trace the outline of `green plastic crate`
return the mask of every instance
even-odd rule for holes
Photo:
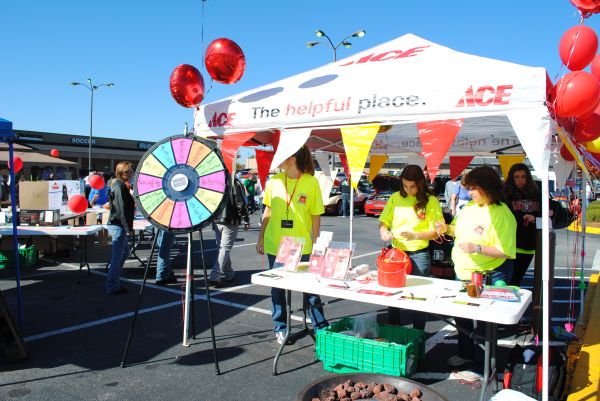
[[[368,339],[358,338],[340,333],[347,330],[351,330],[353,326],[353,318],[344,318],[328,327],[317,332],[316,351],[316,357],[324,363],[324,369],[336,373],[378,373],[396,376],[409,377],[415,373],[418,367],[418,360],[424,357],[425,351],[425,333],[420,330],[388,325],[379,325],[379,336],[390,342],[385,342]]]
[[[33,245],[23,248],[19,248],[19,262],[20,268],[26,268],[34,266],[37,264],[38,254],[36,247]],[[0,269],[8,267],[15,267],[14,258],[14,250],[2,250],[0,253]]]

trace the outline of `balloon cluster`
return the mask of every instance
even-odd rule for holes
[[[580,144],[600,163],[600,54],[597,54],[598,48],[598,38],[593,29],[581,24],[568,29],[563,35],[559,44],[559,55],[562,62],[570,71],[561,78],[553,87],[549,93],[549,102],[551,111],[559,124],[566,131],[570,133],[572,141]],[[592,14],[600,12],[600,0],[570,0],[581,12],[583,18],[587,18]],[[571,161],[575,158],[563,144],[560,150],[561,157],[567,161]],[[583,70],[589,66],[590,72]]]
[[[212,79],[218,82],[226,84],[232,84],[238,82],[241,78],[245,69],[245,57],[243,52],[239,46],[233,41],[225,38],[219,38],[210,43],[206,50],[205,63],[205,67]],[[205,94],[204,80],[199,70],[188,64],[181,64],[175,68],[170,77],[170,87],[171,93],[175,101],[182,106],[187,108],[199,105],[203,99]]]

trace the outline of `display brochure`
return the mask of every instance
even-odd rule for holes
[[[316,241],[313,247],[309,262],[309,273],[320,274],[321,271],[324,265],[325,255],[327,248],[332,239],[333,232],[322,231]]]
[[[301,237],[294,237],[284,236],[281,240],[274,265],[274,268],[281,268],[286,271],[297,271],[298,266],[301,258],[305,242],[305,238]]]
[[[484,289],[479,296],[480,298],[484,298],[510,302],[519,302],[518,287],[508,286],[485,286]]]
[[[335,242],[331,241],[326,251],[324,260],[324,264],[321,270],[321,277],[342,280],[346,279],[351,263],[351,258],[355,247],[355,243],[339,242]]]

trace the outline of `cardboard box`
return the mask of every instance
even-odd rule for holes
[[[67,207],[68,199],[75,195],[83,195],[85,187],[83,181],[77,180],[56,180],[52,181],[24,181],[19,183],[19,205],[21,209],[59,209],[61,214],[65,214],[70,212]]]

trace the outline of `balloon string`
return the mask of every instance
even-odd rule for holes
[[[203,63],[204,61],[204,57],[205,57],[204,53],[205,49],[204,40],[204,25],[205,17],[204,19],[205,11],[205,4],[207,0],[202,0],[202,4],[201,23],[201,50],[202,48],[201,55],[201,59]]]

